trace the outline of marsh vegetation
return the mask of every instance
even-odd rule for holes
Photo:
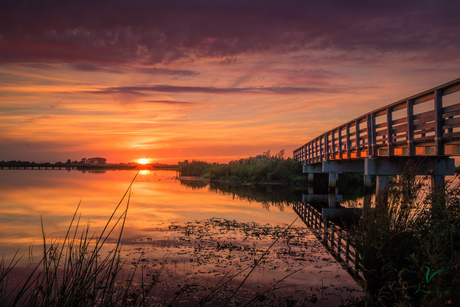
[[[364,277],[362,285],[366,294],[364,302],[372,306],[431,306],[458,305],[460,298],[460,211],[458,202],[460,191],[458,184],[448,183],[444,189],[439,188],[433,191],[427,187],[425,179],[409,175],[404,175],[395,180],[388,190],[388,198],[377,201],[376,208],[364,214],[354,233],[361,259]]]
[[[227,164],[212,164],[201,161],[187,161],[179,162],[178,170],[182,176],[200,176],[212,180],[219,180],[259,182],[269,182],[273,181],[284,182],[306,181],[306,177],[302,172],[302,167],[297,161],[291,158],[286,158],[284,150],[282,150],[278,153],[273,155],[268,151],[260,155],[253,157],[231,161]]]

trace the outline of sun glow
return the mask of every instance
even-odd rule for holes
[[[143,158],[142,159],[138,159],[137,161],[139,165],[140,164],[144,165],[149,163],[150,161],[149,159]]]

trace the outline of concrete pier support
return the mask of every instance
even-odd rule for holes
[[[334,191],[335,192],[337,185],[338,174],[336,173],[329,173],[328,188],[330,192]]]
[[[445,183],[445,178],[444,176],[436,175],[432,175],[431,178],[431,185],[433,189],[435,189],[441,187],[441,188],[444,187]]]
[[[388,190],[390,179],[391,178],[387,175],[377,175],[376,180],[376,201],[386,201],[388,197]]]
[[[307,179],[309,184],[313,184],[314,180],[314,173],[308,173],[308,179]]]
[[[445,182],[445,176],[451,175],[455,175],[455,160],[446,156],[426,157],[420,156],[422,157],[373,157],[365,159],[365,175],[377,175],[377,193],[383,189],[387,179],[382,178],[385,176],[406,174],[415,175],[430,175],[433,189],[444,186]]]
[[[363,175],[364,187],[367,188],[371,188],[372,186],[372,179],[371,175],[367,175],[365,174]]]
[[[371,208],[372,194],[372,176],[370,175],[365,175],[364,173],[363,177],[365,192],[364,190],[363,209],[366,210],[370,208]]]

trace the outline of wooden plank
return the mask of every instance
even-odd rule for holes
[[[401,125],[403,126],[399,126],[395,128],[393,128],[393,133],[399,135],[397,134],[401,134],[404,133],[404,137],[406,137],[407,131],[408,133],[407,125]]]
[[[460,111],[460,103],[457,104],[449,106],[443,108],[443,112],[444,114],[450,112]]]
[[[431,92],[426,94],[423,94],[414,98],[413,97],[414,105],[421,104],[421,103],[429,101],[434,99],[434,91]]]
[[[391,106],[393,112],[405,109],[407,108],[407,101],[402,101],[402,102],[392,105]]]
[[[367,123],[367,116],[361,116],[363,117],[359,117],[358,119],[355,119],[360,123],[358,124]]]
[[[443,127],[446,128],[452,128],[459,127],[460,125],[460,117],[455,117],[457,118],[450,118],[444,119],[444,123]]]
[[[378,110],[377,110],[373,112],[375,117],[383,116],[386,115],[386,107],[383,108]]]
[[[377,136],[377,137],[385,135],[385,136],[389,134],[388,133],[387,130],[380,130],[375,132],[375,136]]]
[[[404,140],[402,141],[393,142],[394,147],[397,148],[395,147],[402,148],[400,147],[404,148],[407,147],[407,141]]]
[[[433,122],[429,123],[424,123],[420,125],[418,125],[414,123],[414,131],[421,130],[426,130],[435,131],[435,123]]]
[[[374,129],[376,129],[376,130],[381,128],[385,128],[386,130],[387,126],[387,123],[386,122],[382,122],[384,123],[376,124],[374,125]]]
[[[443,93],[444,96],[447,95],[460,91],[460,84],[458,83],[451,86],[447,86],[449,87],[444,88]]]
[[[366,127],[359,129],[359,133],[360,135],[365,134],[367,135],[368,130],[367,127],[366,125]]]
[[[404,118],[397,119],[392,121],[393,126],[396,125],[400,124],[404,124],[407,123],[407,117],[402,117]]]
[[[434,135],[434,131],[430,132],[422,131],[424,132],[420,131],[422,132],[416,132],[414,135],[414,141],[424,139],[429,139],[434,140],[435,136]]]
[[[451,132],[453,133],[449,133],[445,135],[444,139],[447,141],[451,141],[451,139],[459,139],[460,137],[460,132]]]
[[[407,127],[408,125],[408,123],[406,122],[402,122],[404,123],[398,123],[397,125],[393,125],[393,128]]]
[[[422,120],[426,121],[430,120],[434,120],[435,116],[435,111],[433,110],[429,110],[431,111],[428,111],[416,114],[413,115],[414,120]]]
[[[460,115],[460,110],[458,111],[448,112],[443,114],[443,117],[446,118],[458,116]]]

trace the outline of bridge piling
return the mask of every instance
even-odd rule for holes
[[[386,201],[388,197],[388,189],[390,180],[390,176],[386,175],[377,175],[376,178],[376,201],[381,201],[386,202]]]

